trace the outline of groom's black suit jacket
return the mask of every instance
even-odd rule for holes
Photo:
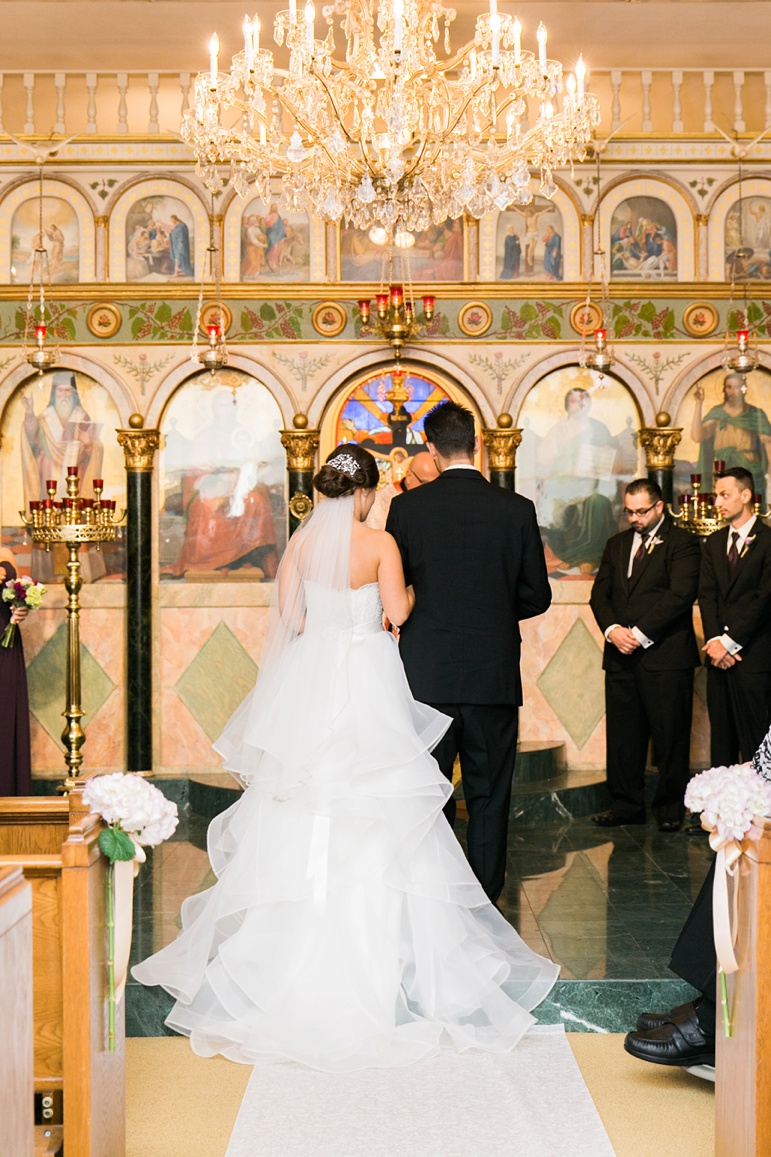
[[[438,479],[393,499],[385,528],[395,537],[402,556],[406,582],[415,586],[416,608],[401,630],[400,651],[413,695],[421,702],[445,704],[522,704],[519,664],[521,639],[518,621],[545,612],[552,599],[534,505],[526,498],[490,484],[478,471],[467,469],[445,470]]]

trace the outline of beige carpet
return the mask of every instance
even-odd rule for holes
[[[127,1157],[223,1157],[251,1071],[249,1067],[236,1065],[222,1059],[202,1060],[192,1053],[186,1038],[133,1038],[127,1041]],[[678,1070],[636,1062],[623,1051],[621,1035],[569,1034],[568,1039],[618,1157],[711,1157],[714,1143],[714,1087]]]

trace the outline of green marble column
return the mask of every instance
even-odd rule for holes
[[[119,443],[124,450],[127,479],[127,539],[126,562],[127,571],[126,698],[126,766],[128,771],[153,774],[152,734],[153,712],[152,645],[152,548],[151,525],[152,479],[155,453],[160,444],[160,431],[143,429],[143,416],[134,413],[129,420],[129,429],[117,431]]]
[[[655,428],[641,428],[638,435],[640,444],[645,451],[647,476],[650,481],[655,481],[661,489],[665,507],[674,506],[674,493],[673,480],[675,451],[682,438],[682,428],[674,428],[670,426],[670,415],[664,411],[657,413]]]
[[[497,428],[483,429],[481,433],[487,453],[489,480],[492,484],[511,491],[515,490],[515,477],[516,451],[521,442],[522,430],[513,426],[513,417],[507,413],[501,413],[497,420]]]
[[[281,440],[287,454],[287,469],[289,484],[289,530],[290,536],[296,531],[313,508],[313,494],[312,481],[315,471],[315,458],[319,443],[319,431],[315,429],[307,429],[308,419],[305,414],[299,413],[293,417],[293,430],[281,430]]]

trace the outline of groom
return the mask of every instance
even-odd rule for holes
[[[400,650],[413,696],[452,717],[452,724],[433,752],[444,775],[451,781],[455,757],[460,756],[463,789],[469,817],[467,842],[470,865],[493,904],[502,893],[505,877],[509,808],[518,732],[518,707],[522,702],[519,621],[546,612],[551,600],[544,555],[533,504],[522,496],[490,485],[473,464],[479,445],[471,412],[455,402],[444,402],[429,412],[424,423],[426,442],[440,475],[435,482],[407,492],[392,502],[386,526],[401,550],[406,582],[415,588],[415,610],[401,629]],[[455,801],[451,799],[444,810],[450,823],[455,823]]]

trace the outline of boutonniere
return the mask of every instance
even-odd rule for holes
[[[746,537],[743,548],[739,556],[742,559],[747,553],[751,544],[755,541],[756,535],[752,535]]]
[[[657,536],[655,536],[647,543],[646,548],[647,554],[651,554],[655,548],[663,543],[663,539]]]

